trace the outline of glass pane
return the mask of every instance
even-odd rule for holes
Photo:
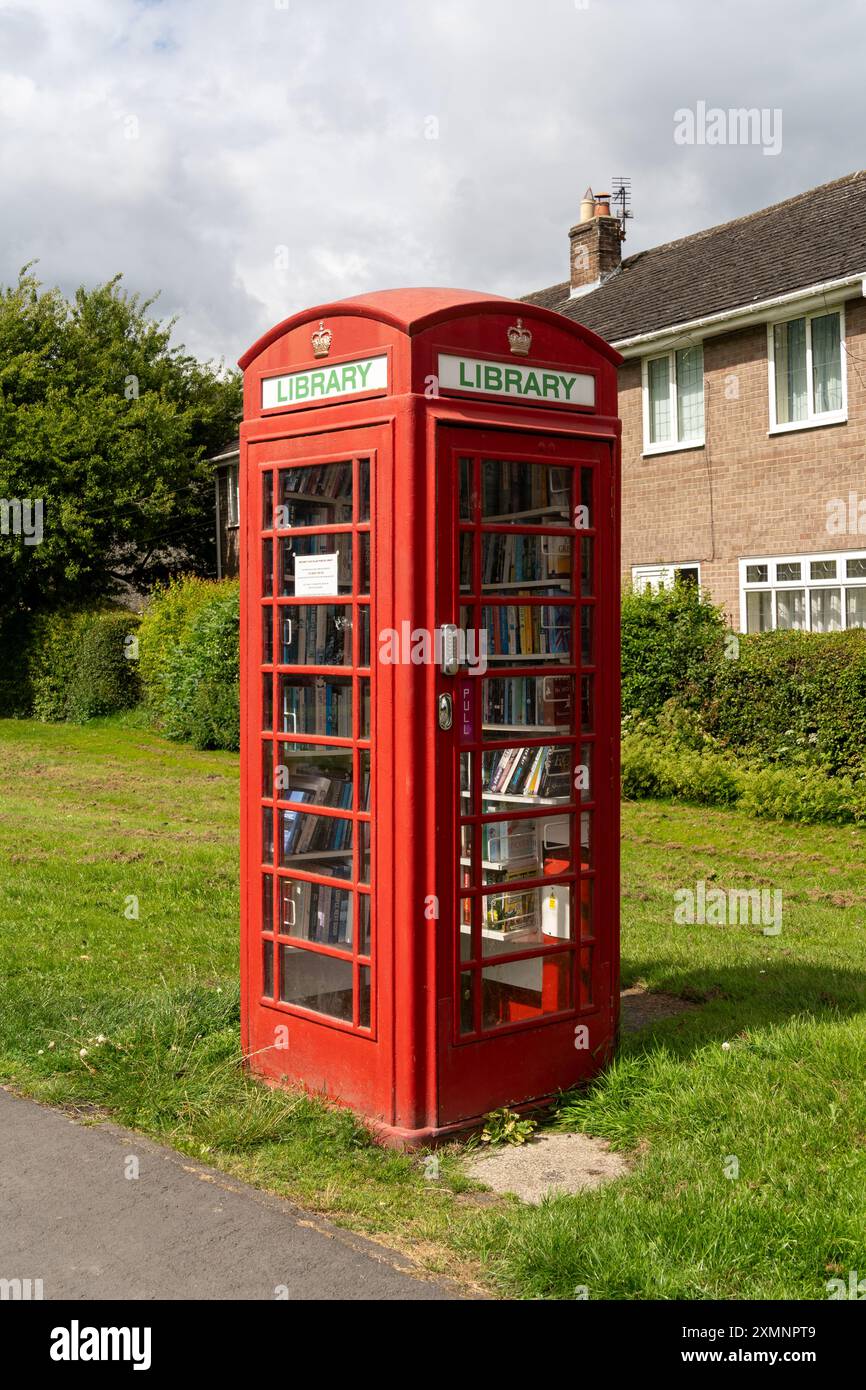
[[[776,325],[774,329],[775,384],[776,400],[776,417],[778,425],[806,419],[808,410],[806,342],[806,322],[804,317],[785,324]]]
[[[360,767],[360,787],[358,801],[358,810],[363,811],[371,811],[371,751],[362,749],[359,753]]]
[[[581,748],[581,757],[578,772],[577,786],[580,791],[580,798],[583,803],[593,800],[592,766],[594,745],[585,743]]]
[[[274,785],[274,751],[272,741],[262,743],[262,797],[267,798],[273,797]]]
[[[846,591],[847,595],[846,607],[848,628],[861,628],[866,627],[866,586],[850,588]]]
[[[748,592],[746,596],[747,618],[747,632],[752,633],[758,633],[770,630],[772,626],[772,597],[770,592]]]
[[[491,893],[480,898],[482,947],[484,955],[507,953],[545,944],[542,934],[542,903],[549,890],[536,889],[512,890]]]
[[[274,496],[273,473],[269,471],[262,475],[262,530],[267,531],[273,530],[273,510]]]
[[[574,679],[570,676],[515,676],[485,679],[482,683],[482,721],[485,739],[500,739],[512,731],[542,735],[571,732],[574,706]]]
[[[285,606],[280,609],[281,631],[281,665],[351,666],[353,659],[352,645],[353,625],[351,606],[318,604],[299,606]]]
[[[359,1026],[365,1028],[371,1028],[371,971],[369,967],[363,966],[359,968]]]
[[[460,961],[467,961],[473,958],[472,924],[473,920],[473,899],[464,897],[461,901],[460,914]]]
[[[369,895],[361,893],[358,897],[359,923],[359,942],[358,946],[359,954],[363,957],[369,957],[371,953],[371,900]]]
[[[336,557],[336,561],[322,569],[318,567],[315,581],[319,586],[323,580],[335,594],[347,594],[352,592],[352,536],[348,533],[284,537],[280,542],[280,594],[284,597],[303,597],[306,586],[309,582],[304,563],[296,567],[296,557]],[[336,581],[332,578],[335,565]]]
[[[594,940],[594,912],[593,908],[594,886],[594,880],[590,878],[585,878],[580,880],[580,898],[581,904],[580,925],[581,941]]]
[[[358,659],[360,668],[369,668],[371,651],[370,640],[370,609],[368,605],[360,605],[357,610],[359,627],[359,644]]]
[[[586,597],[593,597],[595,592],[594,567],[595,543],[593,537],[582,537],[581,542],[581,596]]]
[[[593,676],[583,676],[581,680],[581,732],[590,733],[594,731],[595,698],[595,682]]]
[[[561,664],[572,664],[572,611],[570,607],[547,605],[520,606],[514,605],[483,606],[481,613],[482,628],[487,634],[487,658],[489,663],[513,664],[519,661],[555,661]]]
[[[296,868],[306,872],[339,879],[352,879],[352,865],[353,822],[349,819],[308,814],[301,810],[279,810],[280,840],[280,864],[286,868]]]
[[[474,519],[474,503],[472,483],[473,460],[466,458],[461,458],[459,464],[460,477],[459,492],[459,514],[461,520],[470,521]]]
[[[593,972],[594,946],[583,946],[579,952],[580,970],[580,1007],[584,1009],[589,1007],[594,1003],[593,984]]]
[[[841,346],[840,339],[840,317],[838,313],[815,317],[811,321],[814,409],[816,414],[842,410]]]
[[[272,941],[266,940],[262,943],[263,951],[263,997],[273,998],[274,992],[274,946]]]
[[[289,675],[281,677],[281,728],[284,733],[299,734],[307,733],[348,739],[352,737],[352,678]]]
[[[280,470],[280,508],[277,519],[279,529],[289,529],[352,523],[352,463],[305,466]]]
[[[769,568],[767,564],[761,564],[759,565],[748,565],[746,568],[746,582],[750,584],[755,583],[768,583]]]
[[[507,523],[530,522],[549,526],[571,525],[571,494],[572,478],[570,468],[503,460],[486,459],[482,463],[482,518],[488,522]]]
[[[358,874],[358,881],[363,884],[369,885],[371,881],[372,829],[370,822],[358,822],[359,857]]]
[[[262,730],[269,731],[273,729],[273,678],[271,674],[265,674],[262,679]]]
[[[842,626],[841,591],[838,587],[810,591],[811,617],[811,629],[815,632],[826,632],[840,630]]]
[[[274,817],[273,808],[269,806],[262,809],[262,864],[273,864],[274,858]]]
[[[483,534],[482,545],[482,592],[512,590],[519,594],[543,596],[571,590],[572,542],[571,537],[513,535],[497,534]],[[461,586],[468,591],[471,587],[471,548],[472,536],[467,533],[463,535]]]
[[[274,932],[273,910],[274,906],[273,885],[273,876],[269,874],[262,874],[262,915],[261,928],[263,932]]]
[[[301,882],[280,878],[280,910],[279,931],[283,935],[320,944],[351,948],[353,937],[352,891],[321,884]]]
[[[848,578],[866,578],[866,558],[853,558],[847,560],[846,573]]]
[[[267,597],[273,596],[273,542],[270,538],[262,542],[262,596]]]
[[[802,567],[800,562],[788,562],[776,564],[776,576],[777,582],[787,582],[798,581],[802,579],[801,571]]]
[[[336,751],[309,745],[303,750],[288,744],[281,744],[281,760],[276,779],[280,800],[319,806],[325,806],[348,811],[352,809],[353,773],[353,754],[348,750]]]
[[[474,1019],[474,1004],[476,981],[476,974],[471,971],[461,972],[460,981],[460,1032],[463,1036],[475,1032]]]
[[[779,590],[776,595],[777,615],[777,628],[782,629],[788,629],[805,630],[806,625],[805,591],[800,589],[797,590]]]
[[[463,888],[473,886],[476,880],[477,872],[474,855],[475,835],[474,825],[462,825],[460,829],[460,884]]]
[[[670,373],[669,357],[665,356],[648,361],[647,369],[649,409],[650,442],[654,444],[671,441]]]
[[[580,850],[581,862],[580,866],[583,871],[594,867],[593,814],[584,811],[580,819]]]
[[[482,793],[485,812],[492,810],[498,802],[513,802],[517,804],[543,800],[570,801],[572,748],[568,745],[545,746],[515,747],[486,752],[482,756]]]
[[[358,502],[358,522],[370,522],[370,458],[360,458],[359,463],[359,476],[360,494]]]
[[[471,593],[473,589],[473,533],[465,532],[460,534],[460,590],[464,593]]]
[[[542,819],[501,820],[480,825],[482,883],[486,885],[557,876],[569,871],[572,866],[571,841],[571,818],[566,815]]]
[[[581,632],[581,661],[584,666],[595,665],[595,607],[590,605],[582,605],[580,614]]]
[[[273,663],[273,608],[269,606],[262,609],[262,664],[269,665]]]
[[[362,595],[369,595],[371,590],[371,573],[370,550],[371,545],[370,534],[365,531],[358,535],[359,559],[358,593]]]
[[[359,714],[359,737],[368,740],[371,736],[371,690],[369,677],[365,677],[358,680],[360,709]]]
[[[281,945],[279,949],[280,961],[280,1000],[328,1017],[351,1023],[353,1018],[353,967],[351,961],[324,955],[304,949]]]
[[[497,966],[488,966],[481,971],[482,1007],[482,1026],[486,1030],[568,1010],[573,1007],[572,960],[571,952]]]
[[[678,414],[678,437],[680,441],[697,439],[703,436],[704,424],[703,351],[701,347],[692,347],[676,351],[677,402]]]
[[[810,576],[812,580],[831,579],[835,579],[837,574],[836,565],[836,560],[829,559],[827,560],[810,561]]]
[[[581,507],[584,515],[578,519],[582,529],[591,529],[594,525],[593,514],[593,468],[581,468],[580,474]]]

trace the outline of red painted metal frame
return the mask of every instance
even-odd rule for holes
[[[418,1144],[444,1136],[502,1102],[504,1073],[510,1103],[532,1102],[600,1067],[613,1046],[618,1017],[618,751],[619,423],[616,416],[616,353],[584,328],[546,310],[460,291],[392,291],[309,310],[279,325],[245,353],[245,417],[241,435],[242,513],[242,956],[242,1040],[249,1067],[273,1083],[300,1083],[355,1107],[393,1144]],[[594,776],[598,797],[594,812],[597,931],[598,1008],[592,1013],[522,1025],[479,1041],[455,1042],[451,927],[447,909],[439,921],[427,912],[434,897],[445,903],[457,856],[451,830],[454,744],[436,728],[436,699],[440,678],[436,666],[389,666],[376,661],[377,633],[403,624],[433,632],[454,595],[437,569],[437,475],[442,457],[468,433],[487,430],[544,463],[543,445],[577,460],[591,451],[599,456],[596,643],[600,661]],[[268,468],[373,457],[371,604],[373,831],[373,1012],[371,1029],[358,1027],[357,1000],[351,1026],[262,997],[261,862],[262,762],[260,716],[262,660],[262,543],[260,476]],[[501,398],[429,395],[441,350],[503,362],[506,333],[519,315],[535,337],[529,361],[596,374],[596,409],[569,410]],[[389,358],[388,394],[261,411],[261,378],[324,365],[312,356],[311,334],[322,318],[333,333],[334,362],[386,353]],[[571,1042],[562,1068],[550,1064],[551,1040],[561,1028]],[[578,1021],[590,1026],[591,1051],[575,1051],[572,1034]],[[280,656],[274,594],[274,659]],[[357,602],[339,594],[330,603]]]

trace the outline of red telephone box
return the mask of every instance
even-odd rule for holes
[[[377,293],[299,313],[271,330],[246,353],[242,444],[242,1031],[249,1066],[272,1082],[304,1085],[355,1107],[392,1143],[422,1143],[470,1124],[495,1107],[539,1101],[594,1074],[611,1053],[618,1021],[619,457],[615,351],[588,330],[550,311],[468,292],[423,289]]]

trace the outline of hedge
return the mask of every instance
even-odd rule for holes
[[[152,595],[140,628],[140,667],[145,701],[153,721],[169,738],[190,742],[199,749],[239,749],[239,584],[235,581],[217,582],[188,578],[175,580]]]
[[[119,609],[84,610],[64,609],[37,618],[32,625],[20,659],[25,668],[29,707],[25,712],[47,722],[84,722],[91,718],[133,708],[140,700],[140,689],[134,641],[139,620],[135,614]]]

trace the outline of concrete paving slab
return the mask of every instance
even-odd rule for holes
[[[42,1279],[44,1299],[119,1300],[187,1299],[274,1300],[280,1294],[291,1300],[436,1301],[466,1297],[459,1286],[433,1280],[400,1255],[330,1225],[326,1221],[135,1134],[110,1125],[84,1126],[63,1113],[18,1097],[0,1087],[0,1279]],[[128,1161],[137,1158],[139,1177],[126,1177],[136,1167]]]
[[[560,1193],[572,1194],[595,1189],[628,1173],[629,1167],[621,1155],[611,1150],[606,1141],[582,1134],[568,1133],[551,1133],[538,1136],[522,1146],[509,1145],[485,1151],[470,1161],[467,1170],[471,1177],[500,1193],[513,1193],[527,1203],[539,1204],[545,1196]]]

